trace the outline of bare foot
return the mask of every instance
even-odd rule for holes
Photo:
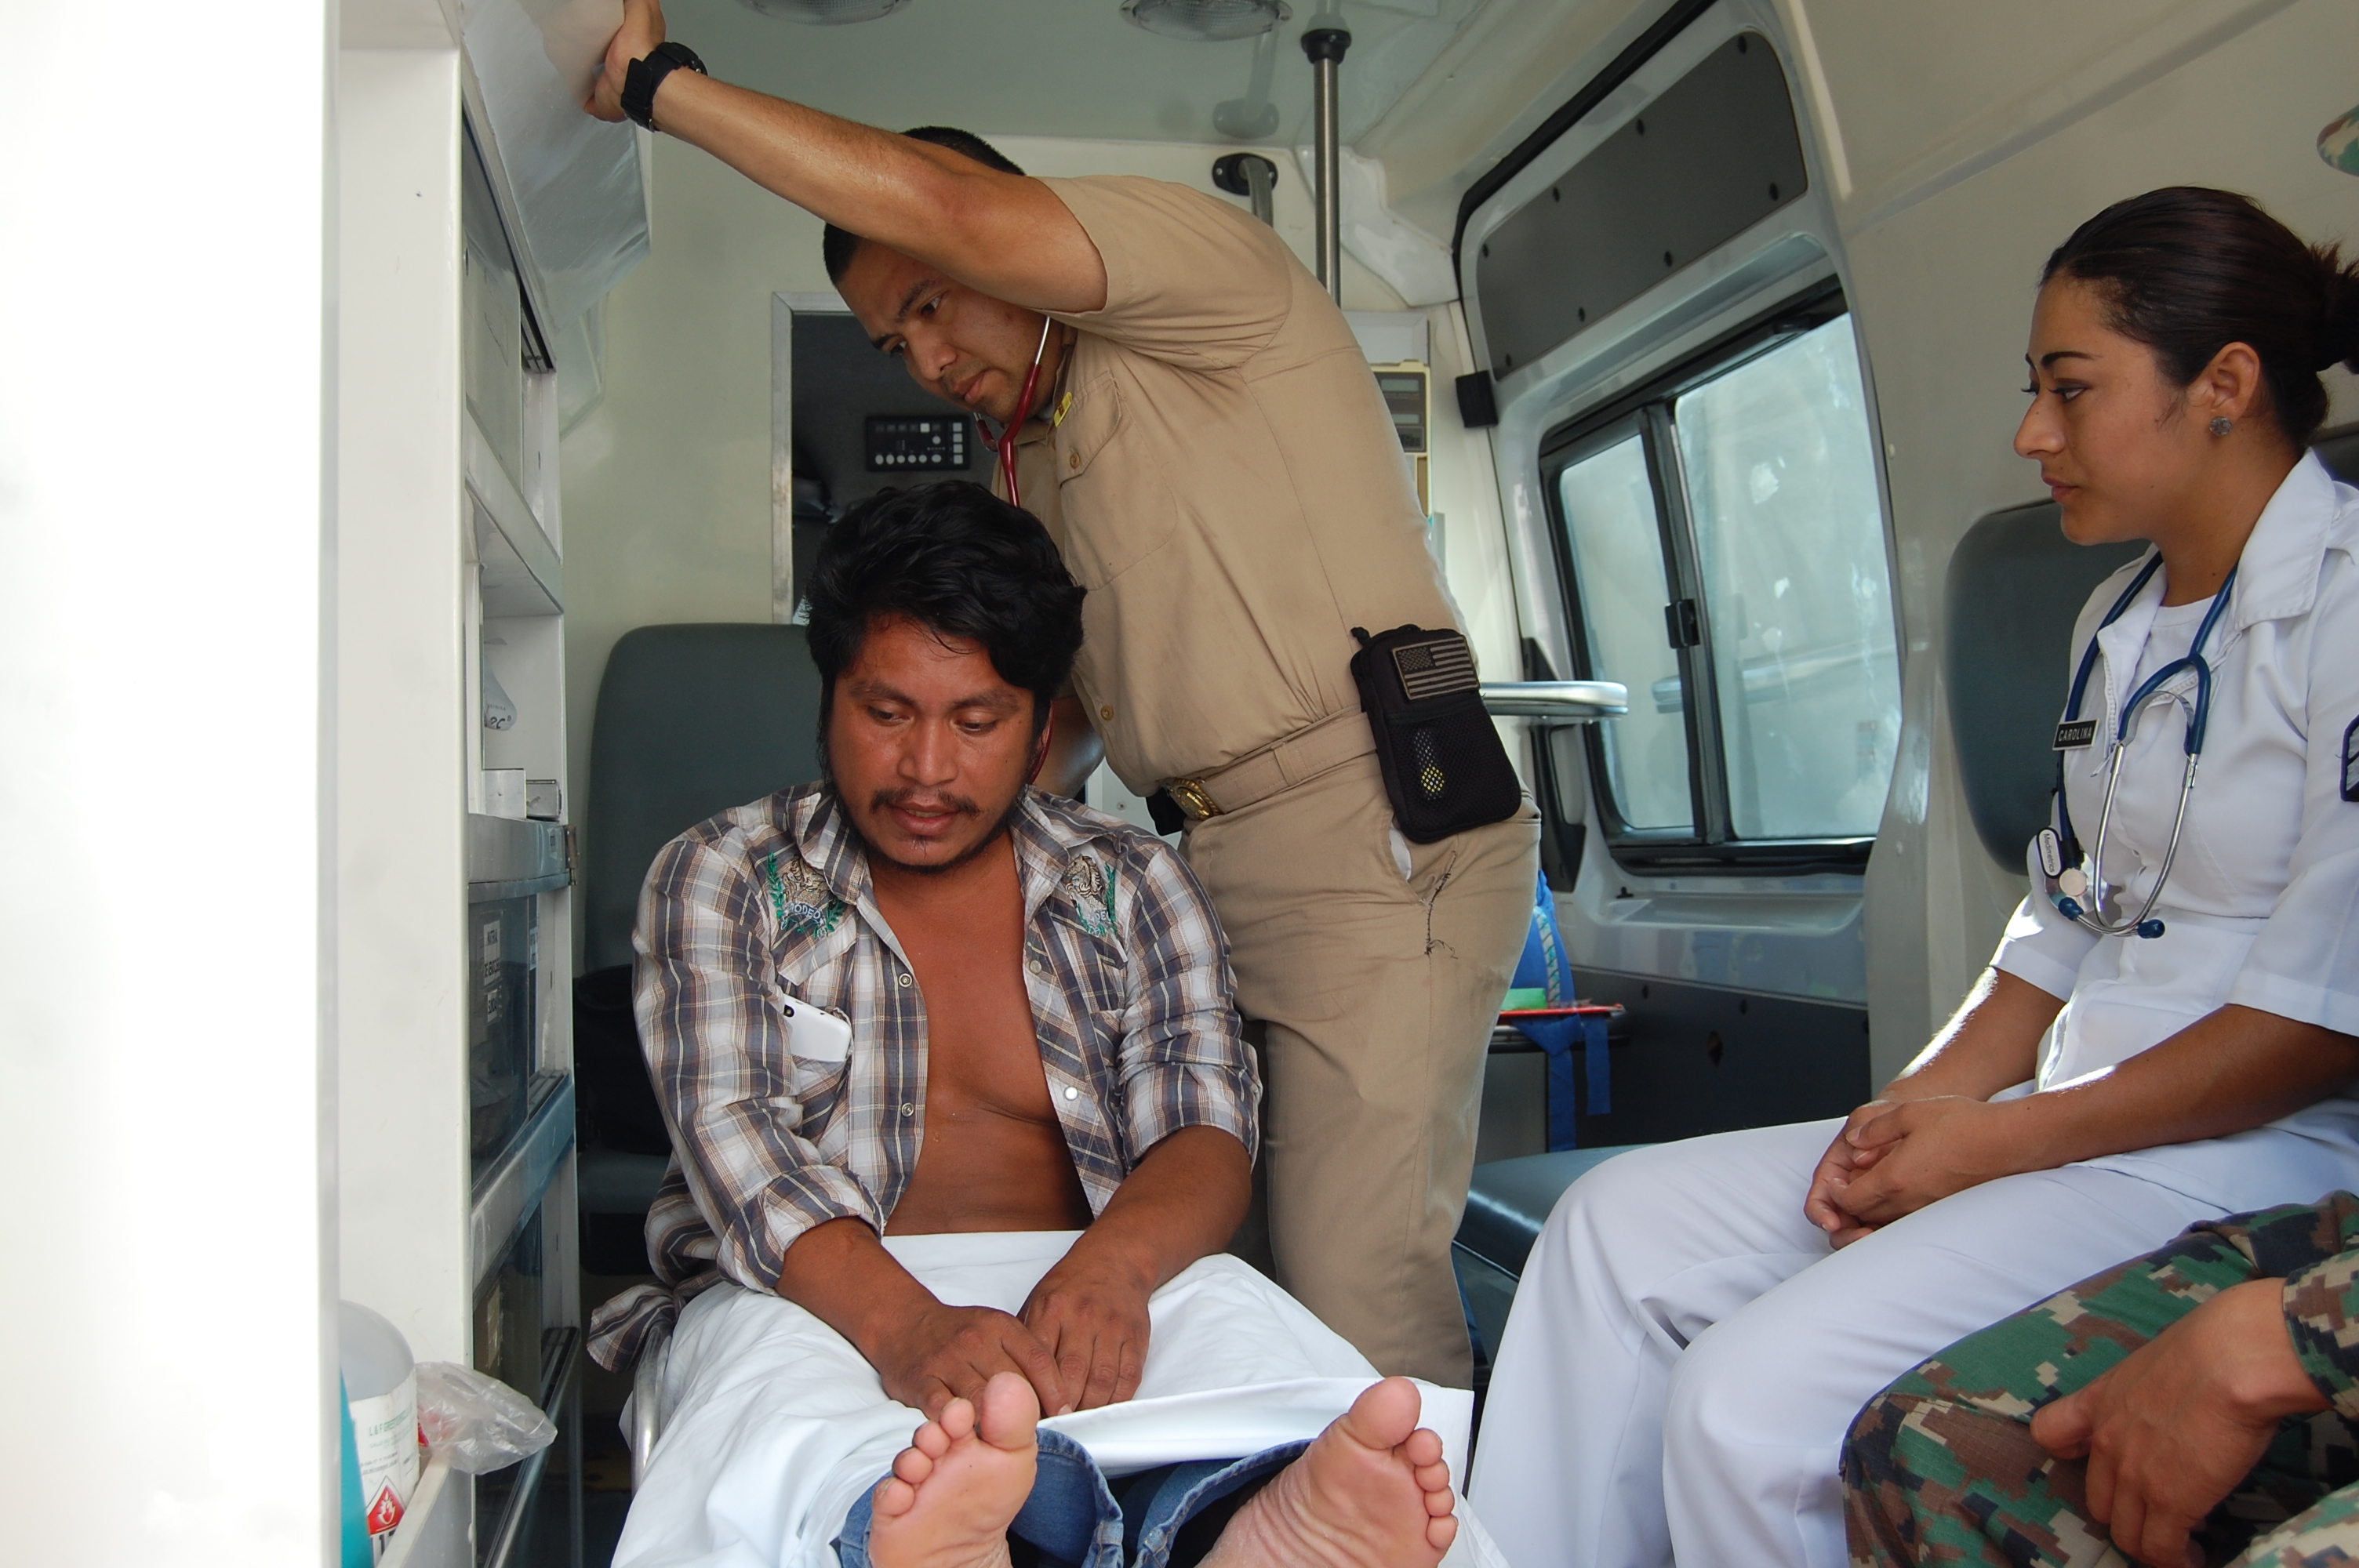
[[[1458,1528],[1440,1439],[1432,1431],[1416,1426],[1421,1400],[1413,1382],[1396,1377],[1371,1387],[1297,1459],[1239,1510],[1203,1564],[1209,1568],[1434,1568],[1453,1540]]]
[[[992,1377],[983,1392],[980,1411],[966,1399],[952,1399],[937,1420],[923,1423],[893,1465],[893,1474],[875,1489],[868,1553],[875,1568],[1009,1568],[1006,1531],[1032,1490],[1037,1466],[1038,1400],[1023,1378],[1004,1372]]]

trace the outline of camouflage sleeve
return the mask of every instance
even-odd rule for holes
[[[2359,1248],[2353,1248],[2287,1275],[2283,1286],[2284,1313],[2293,1346],[2307,1374],[2337,1413],[2348,1419],[2359,1418]]]

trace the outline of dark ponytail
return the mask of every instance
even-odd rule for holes
[[[2103,297],[2109,327],[2153,349],[2164,371],[2180,386],[2189,385],[2227,343],[2245,342],[2260,356],[2272,416],[2296,445],[2306,444],[2325,418],[2328,398],[2319,373],[2337,362],[2359,366],[2359,267],[2343,265],[2337,245],[2308,246],[2246,196],[2204,188],[2175,186],[2117,202],[2083,223],[2048,260],[2040,282],[2062,276],[2093,285]]]

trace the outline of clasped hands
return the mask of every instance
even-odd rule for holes
[[[2039,1167],[2020,1135],[2013,1102],[1995,1103],[1962,1096],[1933,1096],[1921,1098],[1870,1101],[1853,1111],[1813,1172],[1805,1202],[1805,1215],[1841,1248],[1886,1224],[1957,1192],[1997,1177]]]
[[[935,1419],[951,1398],[975,1399],[992,1375],[1011,1370],[1032,1383],[1044,1414],[1060,1414],[1129,1400],[1140,1382],[1149,1337],[1147,1302],[1153,1283],[1145,1272],[1106,1254],[1089,1254],[1080,1244],[1038,1283],[1016,1315],[985,1307],[953,1307],[934,1302],[895,1327],[869,1354],[889,1396]]]

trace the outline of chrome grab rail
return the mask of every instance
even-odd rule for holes
[[[537,1496],[551,1448],[545,1446],[523,1461],[506,1503],[484,1552],[481,1568],[506,1568]],[[567,1325],[544,1332],[545,1373],[539,1393],[541,1410],[554,1421],[564,1404],[568,1382],[581,1342],[581,1330]],[[566,1420],[578,1420],[578,1412],[566,1411]]]
[[[625,1404],[625,1433],[630,1453],[631,1487],[637,1491],[663,1426],[662,1385],[668,1364],[672,1330],[669,1325],[653,1329],[645,1342],[633,1374],[633,1390]]]
[[[1622,683],[1608,681],[1560,681],[1483,682],[1479,689],[1485,710],[1492,716],[1528,718],[1560,724],[1579,724],[1628,714],[1628,691]]]

